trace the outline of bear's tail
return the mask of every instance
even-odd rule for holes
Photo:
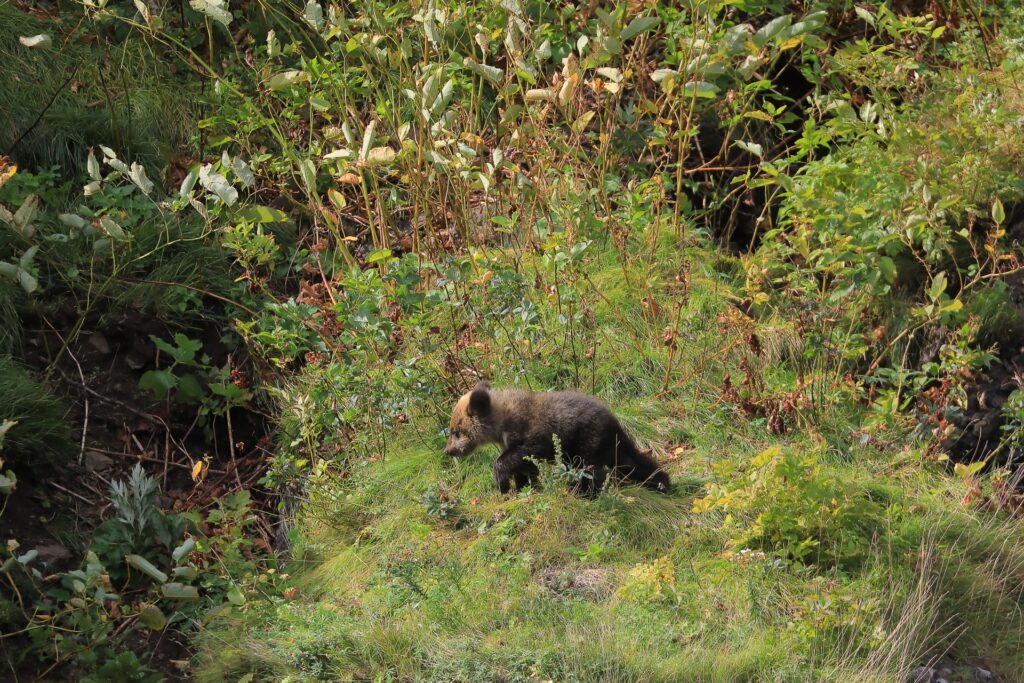
[[[617,475],[650,489],[666,493],[670,491],[671,484],[669,476],[661,469],[656,461],[649,455],[641,451],[629,435],[620,426],[617,431],[616,438],[615,461],[614,470]]]

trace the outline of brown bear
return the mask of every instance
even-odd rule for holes
[[[456,402],[450,422],[450,434],[444,450],[447,455],[458,457],[469,455],[477,446],[492,443],[502,446],[502,452],[494,464],[494,475],[501,493],[529,484],[538,472],[530,458],[555,460],[557,439],[565,463],[586,473],[585,482],[578,487],[590,494],[602,486],[607,472],[657,491],[667,492],[671,486],[669,477],[650,456],[640,451],[607,406],[594,397],[572,392],[536,392],[521,390],[492,390],[487,383],[480,383]]]

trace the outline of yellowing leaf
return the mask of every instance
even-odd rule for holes
[[[583,114],[574,121],[571,126],[572,131],[577,134],[581,134],[586,128],[595,115],[595,111],[588,111]]]

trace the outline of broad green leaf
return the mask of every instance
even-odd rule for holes
[[[947,283],[947,279],[944,272],[939,272],[933,279],[932,283],[927,292],[931,301],[937,301],[942,294],[946,291]]]
[[[359,158],[360,161],[365,161],[371,147],[376,126],[376,120],[372,120],[366,127],[364,131]]]
[[[181,544],[172,551],[172,560],[176,562],[180,561],[184,557],[193,550],[196,544],[195,540],[191,538],[188,538]]]
[[[138,616],[140,621],[149,629],[155,631],[159,631],[163,630],[167,623],[167,618],[157,606],[152,604],[148,604],[141,609]]]
[[[0,473],[0,494],[9,495],[15,490],[16,484],[16,480],[11,478],[8,474]]]
[[[125,239],[126,235],[123,229],[118,223],[108,216],[103,216],[98,219],[98,224],[105,234],[114,239],[120,241]]]
[[[157,399],[163,399],[171,389],[177,386],[177,377],[171,373],[165,370],[150,370],[143,374],[139,381],[139,388],[146,390],[151,391]]]
[[[739,140],[738,139],[735,143],[738,147],[746,151],[759,157],[763,157],[763,149],[760,144]]]
[[[956,463],[954,466],[954,475],[961,479],[969,479],[982,470],[987,463],[984,459],[967,465],[960,463]]]
[[[887,282],[891,284],[895,282],[897,274],[897,269],[894,260],[887,256],[881,256],[878,263],[880,271]]]
[[[367,256],[366,261],[367,264],[371,264],[379,261],[389,259],[392,255],[392,251],[386,248],[382,248],[371,251]]]
[[[324,26],[324,19],[323,10],[320,4],[314,0],[309,0],[305,6],[303,14],[303,19],[307,25],[319,31]]]
[[[246,601],[245,597],[237,585],[232,583],[227,592],[226,597],[230,603],[236,606],[240,606],[244,605]]]
[[[699,98],[712,98],[716,96],[720,90],[716,85],[706,81],[692,81],[684,84],[682,90],[684,96],[695,96]]]
[[[792,15],[787,14],[776,18],[769,22],[755,33],[752,39],[755,45],[759,48],[764,47],[769,41],[791,25],[792,21]]]
[[[227,206],[233,206],[238,200],[238,192],[227,180],[225,176],[212,170],[212,164],[206,164],[199,170],[199,181],[201,186],[218,197]]]
[[[854,9],[856,15],[862,20],[869,25],[873,27],[875,26],[875,18],[873,14],[867,10],[859,6],[855,6]]]
[[[183,180],[179,189],[179,196],[182,198],[186,198],[190,196],[197,181],[199,176],[199,168],[192,168]]]
[[[993,202],[991,209],[991,216],[996,225],[1002,225],[1005,219],[1005,211],[1002,202],[997,196]]]
[[[83,229],[88,226],[88,222],[82,217],[76,214],[62,213],[58,217],[63,224],[69,227],[77,229]]]
[[[199,596],[198,589],[194,586],[174,582],[170,583],[166,583],[160,587],[163,597],[176,600],[196,600]]]
[[[504,70],[494,66],[478,63],[470,58],[466,58],[463,63],[476,73],[495,85],[500,84],[504,78]]]
[[[234,216],[238,220],[257,224],[280,223],[285,223],[289,220],[288,215],[281,210],[261,205],[252,205],[239,209]]]
[[[148,178],[144,167],[136,162],[132,162],[130,169],[129,178],[144,194],[149,195],[154,187],[154,183]]]
[[[376,166],[386,164],[395,159],[397,155],[394,149],[388,146],[382,146],[370,149],[365,160],[366,166]]]
[[[574,121],[571,126],[572,131],[577,134],[581,134],[586,128],[595,115],[595,111],[588,111],[583,114]]]
[[[316,194],[316,182],[317,170],[314,162],[310,159],[305,159],[299,162],[299,169],[300,175],[307,190],[311,194]]]
[[[636,36],[648,31],[659,25],[660,21],[660,17],[656,16],[647,16],[645,17],[637,17],[632,20],[621,33],[619,37],[621,41],[625,42]]]
[[[539,63],[550,58],[552,54],[552,48],[550,40],[545,39],[537,49],[535,50],[535,56]]]
[[[23,268],[18,270],[17,278],[20,285],[27,294],[33,294],[38,288],[38,280],[29,272]]]
[[[198,12],[220,23],[227,28],[234,17],[227,8],[227,0],[190,0],[190,6]]]
[[[97,181],[101,180],[101,175],[100,166],[91,147],[90,147],[88,152],[87,161],[87,170],[89,175],[92,180]]]
[[[307,81],[309,78],[308,74],[302,70],[287,70],[276,74],[270,77],[267,81],[268,88],[272,91],[276,91],[281,89],[298,83]]]
[[[197,571],[194,567],[186,566],[181,567],[175,567],[172,571],[175,579],[181,579],[185,581],[192,581],[196,579],[198,575]]]
[[[194,374],[188,373],[178,377],[176,399],[186,403],[195,404],[201,402],[204,396],[204,392],[201,384]]]
[[[149,576],[160,583],[165,583],[168,578],[166,574],[160,570],[145,558],[136,554],[129,554],[124,557],[128,564]]]

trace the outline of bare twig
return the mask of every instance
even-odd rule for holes
[[[96,501],[92,501],[78,493],[68,489],[61,485],[51,480],[49,484],[61,491],[78,499],[91,507],[96,504]]]

